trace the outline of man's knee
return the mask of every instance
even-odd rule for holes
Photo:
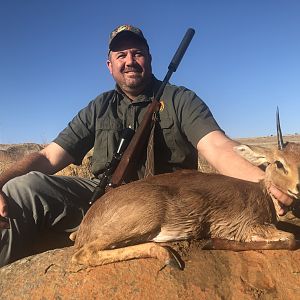
[[[44,174],[41,173],[36,171],[33,171],[21,176],[17,177],[14,178],[9,181],[3,186],[2,191],[9,197],[15,198],[11,196],[17,193],[23,193],[30,190],[34,189],[38,189],[43,179]]]
[[[9,181],[4,185],[2,190],[7,197],[8,214],[9,218],[13,218],[17,219],[21,218],[32,219],[32,216],[35,220],[39,214],[43,212],[43,204],[41,203],[39,194],[43,187],[43,182],[42,184],[44,174],[37,172],[31,172],[25,175],[17,177]]]

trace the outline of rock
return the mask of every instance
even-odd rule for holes
[[[84,269],[70,263],[73,247],[53,250],[19,260],[0,269],[0,291],[1,299],[165,299],[295,299],[300,299],[300,250],[292,251],[285,250],[275,251],[253,251],[237,252],[216,250],[212,251],[204,250],[196,242],[180,249],[186,264],[183,271],[168,267],[162,268],[158,261],[154,259],[141,259]]]
[[[0,174],[7,169],[13,164],[17,161],[21,159],[26,155],[31,153],[40,151],[43,147],[44,146],[38,144],[32,143],[26,143],[22,144],[0,144]]]
[[[42,150],[44,148],[40,145],[35,143],[24,143],[22,144],[6,145],[2,145],[0,148],[0,161],[15,161],[20,159],[24,157],[25,155]]]

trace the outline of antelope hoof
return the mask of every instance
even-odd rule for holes
[[[177,252],[170,247],[164,246],[164,248],[168,251],[169,255],[168,259],[165,262],[165,266],[169,266],[180,270],[183,270],[185,266],[184,262],[180,257]]]
[[[251,236],[251,241],[255,243],[259,243],[264,242],[266,243],[266,249],[287,249],[292,250],[296,249],[296,242],[295,237],[292,233],[286,232],[279,230],[275,229],[270,232],[262,233],[255,234]]]
[[[80,249],[80,250],[74,253],[71,259],[71,261],[73,264],[88,265],[89,265],[88,262],[88,255],[84,249]]]

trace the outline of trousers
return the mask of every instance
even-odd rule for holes
[[[37,244],[48,232],[64,233],[65,235],[76,230],[89,207],[88,203],[98,182],[94,180],[84,178],[64,176],[48,175],[34,171],[22,176],[17,177],[7,182],[3,187],[3,191],[7,197],[8,215],[10,225],[10,229],[0,229],[0,267],[26,256],[30,255],[34,253],[33,245]]]

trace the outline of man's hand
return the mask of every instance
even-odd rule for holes
[[[27,155],[9,168],[0,174],[0,230],[4,228],[9,228],[8,215],[8,209],[6,195],[2,192],[2,188],[5,183],[14,178],[18,176],[24,175],[33,170],[42,172],[46,174],[53,174],[61,170],[70,164],[74,162],[74,158],[66,151],[62,147],[57,144],[52,142],[46,147],[40,151],[32,153]]]
[[[8,214],[6,201],[5,197],[6,198],[5,194],[1,191],[0,192],[0,230],[3,229],[9,229],[10,227],[7,218],[6,218]]]
[[[286,214],[288,210],[288,206],[290,206],[293,202],[293,198],[286,194],[281,191],[274,186],[272,185],[271,184],[268,188],[269,193],[273,195],[278,201],[281,207],[281,208],[278,213],[281,217],[282,216]]]

